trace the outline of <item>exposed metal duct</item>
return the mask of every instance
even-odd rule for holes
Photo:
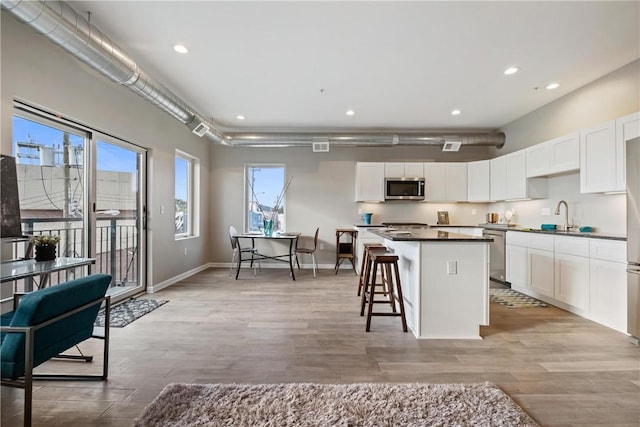
[[[319,138],[334,146],[381,146],[404,145],[443,145],[447,141],[459,141],[462,145],[503,147],[505,140],[504,133],[462,133],[458,134],[423,132],[339,133],[272,133],[268,132],[246,133],[223,133],[196,112],[176,95],[139,68],[136,62],[115,43],[65,2],[55,1],[0,0],[2,9],[40,33],[78,59],[84,62],[113,81],[126,87],[186,125],[193,133],[220,144],[236,146],[284,147],[291,146],[312,146]]]
[[[320,135],[316,133],[263,133],[227,133],[226,137],[231,145],[235,146],[256,147],[293,146],[303,146],[310,145],[321,137],[333,146],[379,146],[412,145],[441,146],[449,142],[458,142],[466,146],[494,146],[501,149],[505,142],[505,134],[501,132],[485,133],[460,133],[456,134],[430,133],[403,133],[399,132],[391,133],[325,133]]]

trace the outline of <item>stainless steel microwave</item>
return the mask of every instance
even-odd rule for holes
[[[385,200],[416,200],[420,201],[425,199],[425,178],[385,178]]]

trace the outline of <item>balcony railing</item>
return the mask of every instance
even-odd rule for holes
[[[136,217],[116,217],[118,218],[97,219],[95,237],[96,243],[95,266],[92,266],[92,272],[109,274],[113,277],[112,286],[119,286],[138,287],[139,258],[138,254],[139,236]],[[26,235],[50,234],[60,236],[58,247],[57,256],[62,257],[87,257],[85,250],[83,224],[82,218],[22,218],[23,230]],[[15,242],[15,254],[19,257],[32,255],[27,253],[27,242]],[[60,283],[68,279],[65,271],[50,275],[50,284]]]

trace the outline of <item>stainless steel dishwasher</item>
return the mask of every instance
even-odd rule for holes
[[[483,236],[491,237],[494,241],[490,243],[490,279],[496,282],[510,287],[510,283],[506,281],[505,273],[506,255],[505,239],[507,231],[483,228]]]

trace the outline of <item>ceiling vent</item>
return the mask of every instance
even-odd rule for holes
[[[209,133],[210,127],[206,124],[202,122],[198,121],[197,121],[195,126],[191,129],[193,133],[200,137],[203,137],[208,131]]]
[[[313,139],[312,148],[313,152],[329,152],[329,142],[328,138],[318,137],[314,137]]]
[[[442,149],[443,152],[458,152],[461,146],[461,142],[459,141],[450,141],[444,143]]]

